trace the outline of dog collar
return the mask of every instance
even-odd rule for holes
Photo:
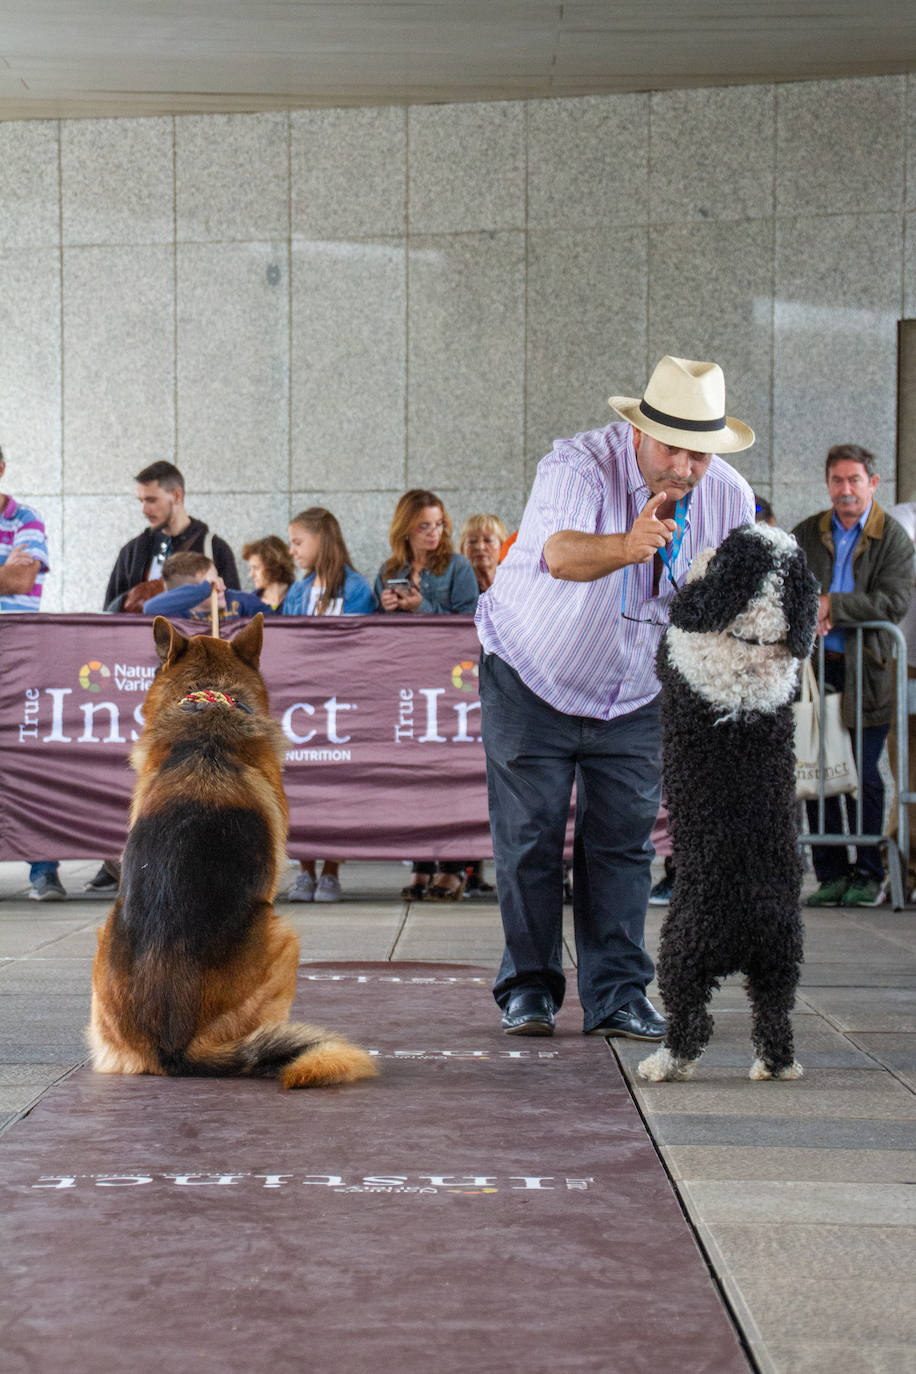
[[[186,702],[197,703],[217,704],[239,709],[249,714],[253,713],[250,707],[234,698],[223,693],[207,689],[187,693],[181,700],[180,705]]]
[[[746,637],[736,634],[732,631],[727,631],[729,637],[746,644],[758,646],[776,646],[785,642],[782,640],[765,641],[759,638],[752,638]]]

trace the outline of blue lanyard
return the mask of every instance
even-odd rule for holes
[[[676,529],[669,544],[658,550],[659,556],[667,569],[669,578],[673,586],[677,589],[677,584],[673,572],[673,566],[679,554],[686,528],[687,496],[678,501],[675,510],[675,519]],[[627,565],[624,570],[621,592],[621,614],[624,614],[627,579],[630,565]]]
[[[676,528],[669,545],[664,546],[658,550],[660,558],[667,569],[672,585],[677,586],[673,573],[673,565],[678,556],[685,532],[686,524],[687,499],[686,495],[678,500],[675,511],[675,518]]]

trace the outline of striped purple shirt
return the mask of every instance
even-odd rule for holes
[[[8,497],[5,506],[0,513],[0,567],[6,562],[13,548],[22,548],[34,559],[40,562],[39,572],[30,591],[23,594],[0,594],[0,613],[39,610],[43,583],[49,564],[45,528],[39,512]]]
[[[652,594],[653,563],[636,564],[587,583],[552,578],[542,552],[548,537],[565,529],[600,534],[626,533],[652,494],[637,465],[629,423],[620,422],[554,442],[553,451],[540,462],[516,541],[478,605],[476,622],[483,649],[503,657],[533,692],[562,713],[610,720],[647,704],[661,690],[655,674],[655,657],[675,588],[665,568],[655,598]],[[731,528],[754,521],[754,498],[745,479],[716,454],[689,499],[683,540],[672,570],[679,586],[694,555],[708,547],[717,547]]]

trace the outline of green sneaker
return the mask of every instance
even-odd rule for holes
[[[822,882],[816,891],[810,894],[805,905],[809,907],[816,907],[839,906],[845,902],[845,895],[850,888],[850,879],[848,875],[844,875],[835,879]]]
[[[841,900],[840,905],[844,907],[876,907],[885,901],[884,881],[868,874],[855,873],[847,889]]]

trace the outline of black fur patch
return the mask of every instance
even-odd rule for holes
[[[132,965],[140,956],[165,957],[176,951],[202,968],[221,966],[236,954],[265,895],[273,864],[269,827],[254,809],[214,809],[186,800],[136,822],[127,839],[122,872],[121,910],[115,926],[112,954],[121,967]]]
[[[677,628],[697,632],[714,632],[726,630],[734,619],[746,610],[749,604],[760,591],[767,574],[776,570],[783,583],[783,609],[790,627],[789,646],[792,657],[805,657],[809,651],[816,615],[818,584],[808,569],[804,554],[799,548],[788,556],[777,554],[766,538],[752,533],[752,527],[733,529],[722,542],[703,576],[681,587],[671,606],[670,623]]]
[[[811,653],[815,640],[814,626],[817,616],[819,585],[808,567],[805,553],[799,548],[797,556],[793,556],[785,570],[782,599],[783,610],[788,624],[787,646],[790,654],[795,658],[804,659]]]
[[[272,1027],[222,1052],[216,1051],[209,1057],[191,1059],[181,1050],[170,1050],[159,1046],[157,1053],[160,1065],[167,1075],[201,1077],[226,1076],[275,1077],[301,1054],[317,1047],[320,1042],[307,1037],[294,1025]]]
[[[224,772],[239,772],[240,768],[226,752],[225,744],[209,735],[176,741],[167,757],[160,766],[162,771],[172,770],[186,764],[205,765]]]

